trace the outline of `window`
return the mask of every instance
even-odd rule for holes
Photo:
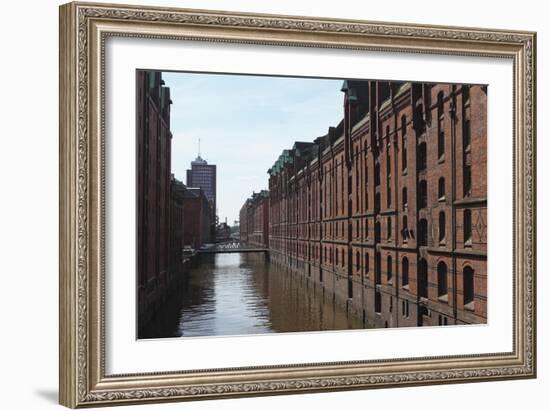
[[[440,125],[438,131],[438,157],[440,161],[444,159],[445,147],[445,135],[444,130],[442,125]]]
[[[444,120],[444,99],[443,90],[438,93],[437,101],[438,135],[438,158],[440,161],[444,158],[445,146]]]
[[[407,167],[407,148],[406,127],[406,117],[404,114],[401,118],[401,124],[402,146],[402,172],[406,171]]]
[[[407,257],[403,257],[402,262],[402,286],[404,287],[408,287],[409,283],[409,262]]]
[[[358,250],[356,253],[356,270],[359,271],[360,269],[360,254]]]
[[[465,119],[463,125],[463,143],[464,151],[467,152],[470,150],[471,140],[471,128],[470,121],[469,119]]]
[[[463,283],[464,303],[464,307],[467,309],[473,310],[474,296],[474,273],[472,267],[466,266],[463,271]]]
[[[418,245],[421,246],[427,246],[428,244],[428,231],[427,220],[425,219],[421,219],[419,220],[418,233]]]
[[[381,297],[380,292],[376,291],[375,294],[375,313],[381,313]]]
[[[368,275],[369,269],[370,271],[369,262],[369,254],[367,253],[365,253],[364,259],[365,271]]]
[[[425,259],[420,259],[418,266],[418,295],[421,297],[428,298],[428,268],[427,263]]]
[[[437,267],[438,283],[438,296],[441,300],[442,299],[447,296],[448,292],[447,287],[447,268],[446,264],[442,261],[440,262],[439,262]]]
[[[419,136],[426,131],[426,124],[424,118],[424,113],[423,104],[419,103],[415,106],[414,110],[413,119],[414,126],[417,136]]]
[[[438,119],[443,116],[444,112],[444,104],[443,99],[444,101],[444,95],[443,91],[441,91],[438,93],[437,100],[437,111]]]
[[[470,87],[466,85],[463,85],[462,90],[463,105],[467,107],[470,103]]]
[[[392,269],[392,258],[393,257],[389,256],[387,258],[387,281],[390,282],[392,281],[393,274]]]
[[[444,201],[445,199],[445,181],[444,177],[440,177],[438,181],[438,197],[439,201]]]
[[[464,219],[463,223],[464,237],[464,246],[467,247],[471,247],[472,243],[472,231],[471,214],[471,210],[467,209],[464,212],[463,219]]]
[[[377,285],[381,284],[381,272],[380,274],[381,268],[381,256],[380,252],[376,252],[375,257],[375,284]]]
[[[470,196],[471,194],[471,166],[466,164],[463,168],[463,189],[464,197]]]
[[[407,194],[407,189],[405,186],[402,190],[402,206],[403,210],[406,210],[408,203]]]
[[[424,142],[419,145],[418,152],[418,170],[421,171],[425,170],[427,167],[427,146],[425,142]]]
[[[442,210],[439,214],[439,242],[442,243],[445,241],[445,229],[446,223],[445,218],[445,214]]]
[[[345,249],[341,249],[341,253],[342,265],[343,266],[345,265],[344,250]]]
[[[421,180],[419,186],[418,200],[419,202],[419,208],[426,208],[428,203],[427,198],[427,184],[426,180]]]
[[[401,233],[404,241],[406,242],[409,237],[408,224],[408,219],[407,215],[403,215],[402,218],[402,228]]]
[[[392,237],[392,222],[391,217],[387,217],[387,237],[388,241],[390,241]]]

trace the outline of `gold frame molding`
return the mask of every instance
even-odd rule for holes
[[[196,10],[83,3],[70,3],[60,7],[60,342],[60,403],[70,408],[176,400],[195,400],[257,395],[282,394],[525,378],[536,377],[536,205],[535,177],[536,127],[536,33],[528,32],[297,17]],[[514,71],[514,268],[513,352],[475,355],[257,367],[129,375],[106,375],[104,364],[104,182],[104,41],[111,36],[247,43],[252,44],[317,47],[499,57],[513,60]]]

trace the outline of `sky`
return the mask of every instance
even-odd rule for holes
[[[241,206],[253,193],[268,188],[268,171],[284,149],[291,148],[295,141],[313,141],[316,137],[326,134],[329,127],[338,125],[343,116],[343,105],[342,80],[316,79],[262,76],[185,73],[165,73],[161,76],[170,89],[172,104],[171,110],[172,152],[172,171],[178,179],[185,183],[186,171],[198,154],[198,142],[200,138],[200,154],[209,164],[217,164],[217,205],[220,222],[226,221],[231,225],[238,219]]]

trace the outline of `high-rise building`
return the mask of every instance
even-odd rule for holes
[[[216,208],[216,165],[209,164],[203,159],[201,157],[199,153],[196,159],[191,162],[191,168],[187,172],[187,186],[191,188],[201,188],[209,202],[212,210],[212,222],[215,222]]]

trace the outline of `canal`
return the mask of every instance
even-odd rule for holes
[[[182,283],[171,295],[162,308],[155,316],[143,334],[145,338],[239,335],[285,332],[335,330],[364,328],[362,320],[346,314],[346,310],[332,302],[332,298],[324,298],[322,290],[314,287],[299,275],[291,274],[283,268],[269,263],[264,253],[233,253],[229,254],[205,254],[196,256]]]

